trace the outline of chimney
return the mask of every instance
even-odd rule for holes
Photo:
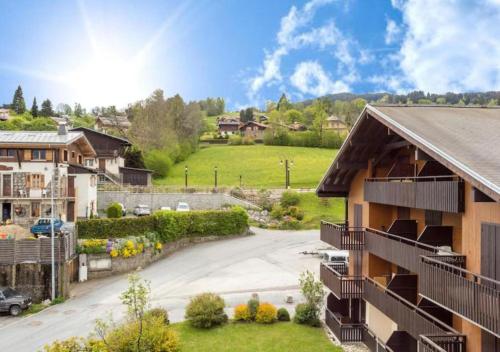
[[[65,135],[67,134],[66,123],[67,122],[60,122],[58,125],[58,135]]]

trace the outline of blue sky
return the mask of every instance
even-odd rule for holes
[[[55,104],[80,102],[87,107],[114,104],[121,107],[146,97],[156,88],[164,89],[166,95],[180,94],[187,100],[201,99],[209,96],[223,96],[231,109],[252,105],[262,106],[266,100],[277,100],[284,91],[295,101],[331,93],[348,91],[357,93],[380,91],[401,92],[416,89],[434,92],[500,90],[500,2],[496,0],[320,0],[298,1],[273,0],[113,1],[50,1],[0,0],[2,19],[0,26],[0,103],[9,103],[18,84],[22,84],[29,106],[34,95],[40,101],[49,97]]]

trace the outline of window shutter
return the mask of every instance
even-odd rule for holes
[[[53,159],[53,151],[51,150],[46,150],[46,160],[48,161],[52,161]]]
[[[45,176],[46,175],[42,174],[40,176],[40,188],[43,188],[41,189],[45,188]]]
[[[24,185],[28,188],[32,187],[31,186],[31,175],[27,175],[26,178],[26,185]]]
[[[31,160],[31,150],[27,149],[25,149],[24,152],[24,160]]]

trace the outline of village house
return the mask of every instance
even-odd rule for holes
[[[222,117],[217,120],[217,125],[219,134],[222,135],[235,134],[239,133],[240,122],[240,118],[226,117]]]
[[[0,121],[7,121],[10,117],[9,111],[8,109],[0,108]]]
[[[500,139],[500,109],[438,106],[375,106],[367,105],[317,189],[319,197],[345,197],[346,224],[321,223],[321,240],[341,250],[349,250],[349,264],[322,264],[320,271],[322,280],[329,290],[326,308],[326,324],[341,341],[362,341],[373,351],[483,351],[500,351],[500,156],[497,152]]]
[[[97,205],[97,173],[83,166],[85,158],[95,158],[95,152],[88,140],[82,132],[75,131],[67,132],[66,127],[63,123],[56,132],[0,131],[0,197],[2,221],[10,220],[17,224],[28,226],[32,224],[37,218],[51,216],[51,200],[52,190],[55,201],[54,214],[65,221],[73,221],[78,217],[86,217],[96,213]]]
[[[117,116],[97,116],[95,124],[94,129],[100,132],[107,133],[116,133],[125,136],[128,130],[132,125],[126,116],[115,115]]]
[[[326,120],[326,124],[325,129],[332,130],[336,132],[343,133],[347,133],[348,131],[347,125],[338,117],[334,115],[330,115]]]
[[[244,136],[259,140],[263,139],[265,130],[267,129],[267,126],[261,123],[254,121],[250,121],[241,125],[239,128],[240,133]]]
[[[84,133],[84,134],[94,149],[96,153],[95,157],[84,158],[84,165],[89,168],[97,171],[98,175],[98,180],[100,184],[108,183],[130,185],[150,186],[152,170],[126,167],[124,156],[126,150],[133,145],[126,139],[110,135],[84,127],[80,127],[70,130]]]

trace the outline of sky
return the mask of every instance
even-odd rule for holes
[[[338,92],[366,93],[383,91],[402,93],[417,89],[434,93],[500,90],[500,0],[310,0],[298,1],[276,0],[196,0],[188,1],[144,0],[31,0],[0,0],[0,104],[10,103],[16,86],[21,85],[29,108],[34,95],[39,102],[49,97],[54,104],[79,102],[86,107],[114,105],[123,108],[129,104],[146,98],[156,89],[163,89],[167,97],[179,93],[186,101],[203,99],[207,97],[224,97],[230,110],[250,106],[263,107],[268,99],[276,101],[284,92],[293,102]]]

